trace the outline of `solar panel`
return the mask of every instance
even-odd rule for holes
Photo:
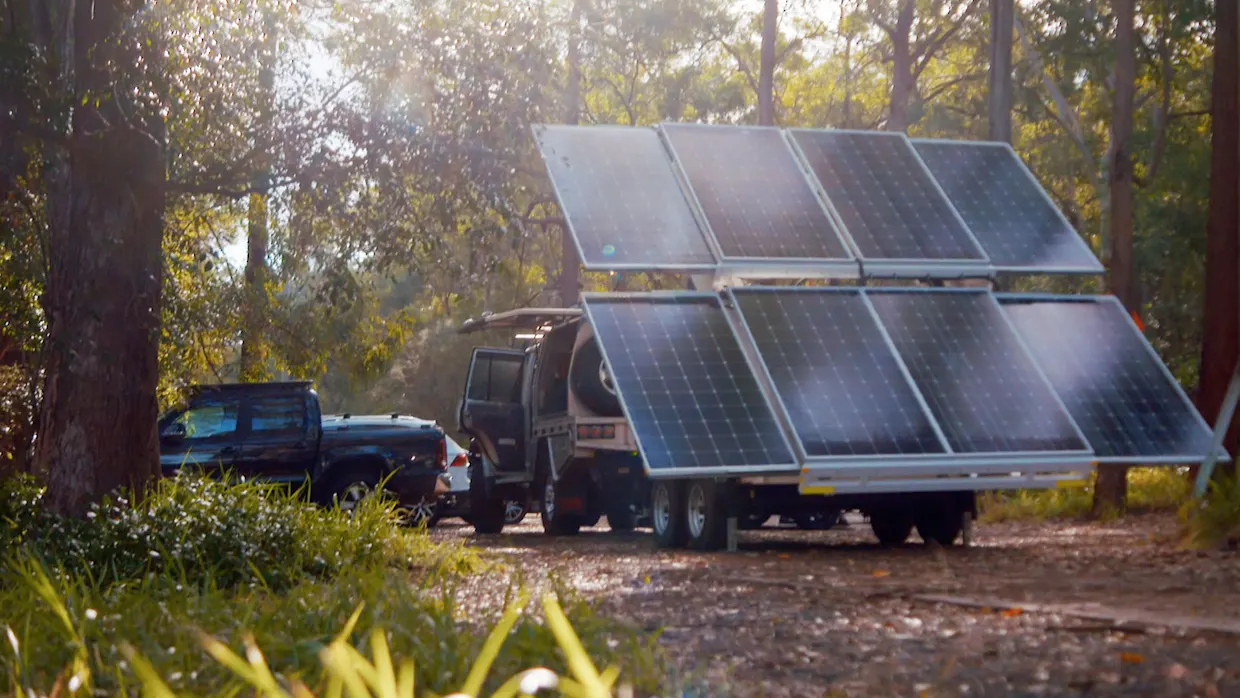
[[[984,265],[986,257],[922,164],[905,135],[895,133],[791,129],[790,134],[860,252],[862,260],[895,260],[927,262],[962,261]]]
[[[724,257],[758,259],[826,259],[846,261],[853,258],[778,129],[766,127],[727,127],[685,124],[663,124],[662,129]]]
[[[714,266],[716,261],[676,178],[666,152],[656,132],[648,128],[581,126],[535,126],[536,137],[569,229],[577,244],[586,269],[689,269]]]
[[[1120,305],[1112,300],[1050,300],[1028,301],[1017,297],[1003,299],[1004,308],[1101,461],[1191,462],[1202,460],[1210,452],[1211,432]]]
[[[1100,273],[1102,266],[1013,150],[1004,143],[985,143],[932,140],[914,140],[913,145],[951,202],[968,225],[995,267],[1010,270],[1058,270]]]
[[[859,290],[787,289],[733,289],[733,295],[807,457],[946,453],[945,449],[899,365]]]
[[[586,296],[586,307],[618,393],[649,470],[776,466],[785,470],[796,467],[791,448],[724,315],[717,296],[707,294],[679,294],[675,296]]]
[[[911,292],[868,290],[867,295],[954,453],[997,453],[1089,451],[1060,402],[1009,325],[996,301],[986,292]]]

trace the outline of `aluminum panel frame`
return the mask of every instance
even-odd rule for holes
[[[710,242],[712,250],[716,256],[719,273],[735,276],[751,276],[755,278],[791,278],[808,275],[804,271],[818,269],[828,272],[822,278],[847,279],[859,279],[862,275],[859,256],[853,240],[844,234],[839,220],[826,205],[815,182],[807,176],[803,163],[793,150],[785,134],[785,129],[772,126],[744,126],[744,128],[768,129],[776,132],[809,189],[811,194],[832,226],[831,233],[841,244],[848,256],[843,258],[786,258],[731,256],[724,253],[718,238],[705,213],[695,189],[689,179],[683,163],[663,125],[657,125],[655,129],[668,154],[674,170],[690,202],[693,211]],[[715,129],[738,128],[729,125],[689,123],[676,125]]]
[[[1113,304],[1125,318],[1129,328],[1140,341],[1146,352],[1154,361],[1183,403],[1188,407],[1202,429],[1212,435],[1214,430],[1203,417],[1179,382],[1175,377],[1118,298],[1107,294],[1089,294],[1070,296],[1041,293],[1026,293],[1007,292],[993,294],[1002,309],[1002,300],[1036,302]],[[1097,463],[1132,465],[1163,466],[1175,466],[1201,464],[1209,458],[1209,452],[1200,456],[1184,454],[1170,454],[1157,460],[1142,458],[1138,460],[1120,456],[1096,457]],[[1218,458],[1226,462],[1231,460],[1231,455],[1222,447],[1217,454]]]
[[[1070,222],[1022,158],[1009,143],[1002,141],[958,140],[953,139],[909,138],[910,143],[926,142],[931,143],[949,143],[1003,148],[1007,150],[1019,164],[1021,169],[1065,228],[1074,232],[1077,245],[1095,261],[1095,265],[1088,267],[1075,267],[1068,265],[1052,267],[1031,267],[996,265],[991,265],[997,273],[1015,274],[1062,275],[1088,275],[1105,273],[1105,267],[1077,230]]]
[[[996,271],[987,253],[916,151],[907,135],[901,132],[885,132],[856,129],[783,128],[786,140],[818,195],[827,207],[840,231],[849,244],[861,266],[861,277],[904,278],[992,278]],[[980,254],[981,259],[945,259],[941,260],[868,257],[863,254],[823,184],[814,173],[810,160],[792,135],[798,132],[827,132],[878,135],[903,139],[915,157],[922,171],[948,206],[951,214],[966,233],[975,250]]]
[[[618,380],[615,385],[617,398],[638,448],[645,476],[651,480],[683,478],[715,478],[723,476],[762,474],[794,474],[799,472],[800,464],[796,451],[788,437],[766,387],[756,374],[756,369],[747,352],[743,351],[746,367],[753,373],[764,403],[778,424],[781,438],[793,460],[787,464],[765,464],[753,466],[731,466],[651,469],[649,465],[646,449],[629,415],[629,408]],[[602,357],[609,367],[613,365],[609,356],[605,341],[597,332],[597,326],[590,305],[591,300],[607,300],[640,301],[650,299],[711,299],[722,314],[733,337],[740,344],[741,340],[727,314],[719,294],[715,292],[697,291],[658,291],[621,293],[587,292],[581,295],[581,302],[588,320],[595,329],[595,335]]]
[[[714,260],[712,264],[651,264],[629,263],[601,264],[588,262],[581,241],[574,228],[567,209],[563,206],[560,188],[551,174],[539,138],[539,129],[566,125],[556,124],[535,123],[530,126],[538,152],[544,163],[555,200],[564,218],[564,229],[571,237],[578,256],[578,261],[584,270],[589,272],[612,271],[661,271],[673,273],[713,273],[718,267],[719,253],[713,245],[714,241],[713,235],[707,235],[705,231],[700,231]],[[697,221],[695,208],[696,198],[691,199],[685,190],[676,170],[672,168],[673,173],[681,187],[681,192],[689,206],[691,213]],[[605,124],[589,126],[593,129],[642,129],[655,130],[648,127]],[[666,158],[666,147],[664,153]]]

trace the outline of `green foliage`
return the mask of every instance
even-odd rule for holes
[[[1187,539],[1192,546],[1200,548],[1211,548],[1240,545],[1240,475],[1233,470],[1217,472],[1203,500],[1186,503],[1182,511]]]
[[[102,588],[135,583],[152,576],[173,579],[183,587],[226,589],[243,586],[281,591],[308,579],[328,579],[354,570],[380,567],[392,561],[403,567],[404,560],[431,559],[450,549],[430,545],[424,537],[410,535],[396,527],[397,515],[392,505],[376,499],[350,514],[336,510],[325,510],[306,501],[302,494],[274,485],[220,481],[200,475],[186,474],[162,480],[138,503],[119,495],[92,506],[84,520],[54,517],[39,510],[41,492],[24,479],[14,482],[6,507],[7,538],[21,544],[29,553],[54,565],[58,573]],[[468,565],[468,556],[450,561],[455,565]]]
[[[1095,475],[1087,486],[1073,488],[984,493],[979,500],[979,520],[993,523],[1012,521],[1085,518],[1089,515],[1093,499],[1092,486]],[[1160,511],[1176,511],[1191,497],[1191,484],[1184,469],[1167,467],[1144,468],[1133,468],[1128,471],[1128,500],[1127,511],[1134,513]]]

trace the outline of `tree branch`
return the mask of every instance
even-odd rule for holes
[[[720,40],[720,43],[727,52],[736,60],[738,68],[744,76],[756,95],[758,91],[758,83],[752,72],[743,57],[737,49],[725,41]]]

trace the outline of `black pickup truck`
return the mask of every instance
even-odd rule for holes
[[[310,481],[312,499],[326,506],[337,500],[342,508],[351,508],[391,473],[384,488],[396,496],[402,506],[415,513],[448,489],[446,444],[442,428],[430,421],[400,415],[323,417],[316,392],[307,381],[194,386],[185,404],[164,414],[159,421],[162,471],[168,476],[189,465],[211,472],[227,469],[237,476],[298,485]]]

